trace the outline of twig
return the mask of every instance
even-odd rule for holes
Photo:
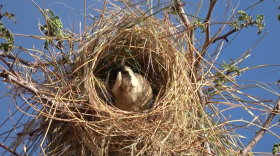
[[[205,53],[207,48],[208,48],[210,44],[209,39],[210,41],[210,26],[209,24],[213,10],[213,9],[215,5],[217,0],[210,0],[210,5],[208,11],[208,13],[204,22],[206,26],[206,36],[205,40],[204,45],[203,47],[200,55],[196,55],[196,59],[195,64],[194,66],[196,70],[200,63],[199,63]],[[206,105],[206,100],[205,96],[202,91],[202,87],[200,87],[197,92],[201,102],[201,106],[203,110],[205,109]],[[203,153],[204,156],[209,156],[213,154],[208,142],[204,142],[204,144],[206,148],[207,153]],[[207,134],[202,134],[206,137],[207,137]]]
[[[182,6],[183,6],[183,5],[180,0],[174,0],[174,5],[176,12],[178,12],[179,17],[180,17],[184,24],[187,29],[190,27],[190,23],[187,16],[186,15],[186,14]]]
[[[209,42],[210,38],[210,21],[213,10],[214,7],[217,1],[218,0],[210,0],[210,4],[206,18],[204,22],[206,29],[206,38],[204,44],[205,45]]]
[[[9,71],[13,71],[11,72],[18,77],[19,78],[20,78],[19,74],[15,71],[14,70],[6,60],[1,57],[0,56],[0,60],[8,66],[9,70]],[[6,72],[7,72],[7,71],[6,70]]]
[[[5,149],[11,153],[17,156],[20,156],[20,154],[19,154],[14,150],[11,149],[2,143],[0,141],[0,147],[4,148]]]
[[[202,111],[206,108],[206,101],[208,100],[205,96],[202,90],[202,87],[200,87],[197,92],[200,99]],[[207,151],[203,153],[203,156],[209,156],[213,155],[214,152],[212,150],[208,142],[206,140],[204,143],[204,146],[206,150]],[[201,134],[205,137],[207,137],[207,134]],[[202,129],[205,127],[201,127]],[[202,117],[201,115],[199,116]],[[202,113],[198,113],[200,114]]]
[[[2,52],[0,52],[0,57],[4,57],[14,60],[16,60],[25,65],[29,67],[37,67],[46,66],[50,66],[55,62],[42,62],[36,63],[32,62],[22,59],[10,54],[6,54]],[[57,60],[56,63],[59,63],[64,64],[68,61],[67,60],[61,59],[62,60]],[[9,64],[8,62],[7,65]]]
[[[195,69],[198,69],[198,67],[202,58],[206,52],[209,46],[212,42],[210,42],[210,22],[209,24],[213,10],[214,7],[217,1],[218,0],[210,0],[210,3],[207,15],[204,22],[205,23],[206,31],[206,37],[204,43],[204,45],[200,53],[196,55],[196,59],[195,66],[194,64]]]
[[[228,36],[232,34],[237,31],[239,30],[237,29],[235,29],[221,36],[214,39],[212,43],[214,43],[218,40],[223,39],[227,42],[228,42],[227,36]]]
[[[0,52],[0,56],[12,59],[12,60],[16,60],[25,65],[31,67],[47,66],[51,65],[49,64],[51,63],[36,63],[32,62],[22,59],[10,54],[6,54],[2,52]]]
[[[17,78],[5,70],[1,73],[0,72],[0,77],[6,78],[5,79],[5,81],[8,82],[13,83],[20,86],[28,91],[34,95],[39,96],[40,98],[40,100],[42,100],[47,103],[51,106],[54,106],[59,108],[60,109],[65,109],[66,106],[65,105],[63,102],[59,102],[55,100],[52,99],[44,94],[40,91],[34,86],[30,83],[27,82],[22,79]],[[84,108],[84,106],[83,104],[73,103],[67,103],[67,107]]]
[[[186,28],[187,35],[186,35],[188,38],[188,47],[186,53],[186,58],[188,58],[189,65],[190,63],[191,65],[194,59],[194,52],[193,39],[194,29],[193,31],[192,26],[188,19],[188,18],[183,8],[184,3],[183,5],[180,0],[174,0],[174,6],[175,12],[177,12],[179,16]],[[190,74],[190,71],[189,72]]]
[[[86,22],[87,17],[86,16],[86,8],[87,10],[86,5],[86,0],[84,0],[84,29],[86,30],[87,23]]]
[[[206,104],[206,98],[202,90],[202,87],[200,87],[197,92],[200,99],[201,105],[203,110],[204,108],[205,110]]]
[[[222,39],[224,39],[227,43],[228,41],[227,37],[235,32],[236,32],[241,29],[235,29],[221,36],[215,38],[212,43],[214,43],[219,40]],[[256,22],[251,22],[244,25],[244,27],[245,27],[249,25],[256,24]]]
[[[1,10],[3,6],[1,3],[0,8],[0,21],[3,16],[1,12]]]
[[[258,142],[263,136],[267,129],[271,123],[276,114],[277,113],[279,112],[280,104],[280,97],[279,97],[272,111],[264,123],[262,127],[256,134],[252,140],[248,143],[246,147],[245,147],[240,151],[240,155],[242,156],[246,156],[249,151],[251,151]]]

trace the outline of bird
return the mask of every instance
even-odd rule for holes
[[[114,100],[113,105],[118,108],[125,111],[140,112],[142,112],[149,109],[149,105],[150,105],[153,94],[151,86],[148,80],[146,79],[141,75],[137,73],[133,72],[133,71],[129,66],[125,66],[125,58],[123,58],[121,64],[115,68],[111,69],[110,74],[108,77],[111,84],[113,84],[111,88],[111,92],[113,95]]]

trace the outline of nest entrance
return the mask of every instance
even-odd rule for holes
[[[139,74],[146,78],[149,82],[152,88],[153,92],[153,97],[159,96],[159,92],[165,90],[166,85],[167,83],[166,76],[164,76],[167,72],[161,67],[160,62],[156,63],[149,61],[150,56],[146,56],[143,54],[144,56],[136,58],[130,57],[123,55],[119,54],[121,55],[114,57],[116,58],[112,58],[105,56],[104,57],[97,66],[96,70],[94,71],[94,75],[96,75],[98,79],[104,82],[108,81],[108,72],[113,69],[117,67],[120,63],[121,61],[121,57],[125,57],[126,61],[125,65],[130,67],[133,71],[134,72]],[[109,81],[107,87],[109,90],[112,89],[112,86],[114,82]],[[154,101],[154,97],[153,100],[151,101]]]
[[[123,58],[125,58],[125,65],[130,67],[134,72],[139,74],[146,78],[149,82],[152,88],[153,92],[153,102],[156,96],[161,96],[167,86],[168,81],[172,71],[170,71],[168,63],[172,61],[172,57],[168,56],[165,50],[155,46],[156,40],[148,40],[148,38],[151,39],[151,34],[147,34],[146,30],[135,27],[136,31],[132,28],[130,31],[126,30],[119,34],[117,38],[110,42],[99,55],[97,64],[94,70],[93,75],[97,77],[100,81],[104,83],[108,78],[108,72],[118,66]],[[108,83],[107,89],[111,90],[113,83]]]

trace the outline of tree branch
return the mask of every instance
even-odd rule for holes
[[[14,150],[11,149],[2,143],[0,141],[0,147],[4,148],[5,149],[14,155],[19,156],[21,155],[19,154]]]
[[[1,74],[0,72],[0,77],[6,78],[5,79],[5,81],[11,83],[18,85],[25,89],[34,95],[39,96],[40,98],[40,100],[42,100],[47,103],[51,106],[54,106],[59,108],[60,109],[65,109],[65,103],[54,100],[47,96],[42,92],[38,90],[35,86],[31,85],[31,83],[27,82],[22,79],[17,78],[17,77],[12,75],[8,72],[5,69]],[[83,104],[75,103],[67,103],[67,107],[84,108],[84,106]]]
[[[235,32],[239,31],[241,29],[235,29],[233,30],[232,30],[229,32],[221,36],[214,38],[212,43],[214,43],[219,40],[222,39],[224,39],[227,43],[228,41],[227,37]],[[256,24],[256,22],[251,22],[244,25],[244,27],[246,27],[250,25]]]
[[[206,18],[204,22],[204,23],[206,27],[206,38],[204,44],[205,45],[209,42],[210,38],[210,21],[213,10],[214,7],[217,1],[218,0],[210,0],[210,4]]]
[[[200,62],[202,58],[206,52],[209,46],[212,42],[210,42],[210,21],[213,10],[214,7],[217,1],[218,0],[210,0],[210,3],[207,15],[205,19],[204,23],[206,27],[206,36],[205,40],[204,45],[200,53],[200,56],[198,53],[196,56],[196,61],[194,66],[196,70],[197,69],[198,69]]]
[[[246,156],[249,151],[251,151],[258,142],[263,136],[267,129],[271,123],[277,112],[278,113],[279,113],[280,103],[280,97],[279,97],[272,111],[264,123],[262,127],[256,134],[252,140],[248,143],[246,147],[245,147],[240,151],[240,155],[242,156]]]
[[[178,13],[179,16],[186,28],[187,35],[186,35],[188,38],[188,46],[187,50],[185,54],[187,59],[189,63],[189,64],[193,64],[192,63],[194,59],[194,52],[193,39],[194,29],[193,31],[192,26],[183,8],[184,4],[179,0],[174,0],[174,9],[176,13]]]
[[[205,96],[202,90],[202,85],[198,90],[197,92],[201,103],[201,105],[202,110],[203,112],[206,107],[206,101],[208,100]],[[205,140],[204,145],[206,150],[207,151],[203,153],[203,156],[210,156],[214,155],[214,153],[211,148],[208,142],[206,141]],[[202,129],[206,129],[205,128],[202,124],[200,128]],[[207,134],[202,134],[202,136],[207,137]],[[197,114],[201,114],[200,112]],[[202,117],[201,115],[198,116]]]
[[[184,24],[187,29],[190,27],[190,23],[186,14],[182,6],[183,6],[182,2],[179,0],[174,0],[175,13],[176,12],[178,12],[179,17],[180,17]]]
[[[239,30],[240,29],[235,29],[221,36],[215,38],[212,43],[215,43],[217,40],[224,39],[227,43],[228,41],[227,37],[235,32]]]
[[[16,60],[25,65],[31,67],[46,66],[51,65],[48,63],[35,63],[22,59],[10,54],[5,54],[7,53],[0,52],[0,56],[3,57],[9,58],[13,60]]]

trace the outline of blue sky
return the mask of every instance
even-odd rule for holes
[[[262,34],[268,33],[262,40],[251,52],[251,56],[242,63],[241,67],[253,66],[263,64],[279,65],[280,52],[280,45],[279,41],[280,31],[279,32],[280,24],[277,19],[277,16],[280,11],[276,8],[280,5],[279,1],[264,0],[266,1],[247,11],[254,17],[258,14],[263,14],[265,17],[265,29]],[[8,20],[4,18],[1,20],[6,28],[10,29],[12,33],[16,34],[35,35],[41,36],[38,27],[38,22],[44,25],[44,19],[35,5],[29,0],[23,0],[19,1],[13,0],[0,1],[3,6],[2,13],[8,11],[6,12],[14,13],[18,24],[14,24],[12,20]],[[77,12],[84,13],[84,5],[83,0],[62,0],[59,2],[56,0],[46,0],[45,8],[50,9],[61,18],[65,28],[71,29],[70,24],[76,23],[75,32],[78,33],[79,27],[78,21],[81,21],[82,29],[83,31],[84,25],[83,16]],[[248,50],[260,39],[262,35],[257,35],[257,27],[250,27],[241,31],[238,36],[234,39],[236,33],[228,37],[229,41],[235,40],[224,49],[218,60],[221,64],[222,60],[228,61],[230,57],[234,59],[237,58]],[[247,84],[249,83],[243,80],[252,80],[265,83],[274,83],[280,79],[279,71],[271,72],[279,69],[279,66],[273,66],[275,67],[264,68],[244,73],[242,76],[237,78],[239,84]],[[268,134],[267,133],[257,145],[253,151],[266,152],[270,152],[274,142],[280,142],[280,139]],[[34,46],[41,50],[43,41],[27,37],[15,36],[15,45],[27,48],[31,48]],[[2,107],[0,115],[0,123],[9,116],[9,106],[11,106],[11,111],[15,110],[12,100],[7,97],[0,99],[0,102]],[[270,100],[276,101],[278,97],[277,96],[262,89],[249,89],[244,92]],[[221,21],[222,19],[221,15],[225,13],[226,7],[225,1],[218,1],[213,13],[212,19],[217,19],[214,21]],[[226,116],[231,114],[231,120],[251,118],[246,112],[239,109],[237,109],[225,112]],[[235,10],[241,10],[259,1],[260,0],[248,0],[244,1],[234,1],[232,5],[238,8]],[[102,2],[87,1],[87,12],[93,14],[94,13],[91,8],[100,8]],[[237,130],[237,132],[248,138],[243,140],[245,145],[253,136],[254,132],[247,130]],[[198,17],[205,17],[208,6],[208,1],[205,1]],[[0,128],[0,134],[12,128],[12,123],[9,122]],[[195,7],[186,3],[185,7],[186,11],[191,14],[195,11]],[[0,92],[4,91],[6,87],[3,82],[0,82]],[[34,0],[41,7],[43,7],[43,0]],[[197,3],[197,0],[191,0],[190,3]],[[90,20],[86,20],[88,25],[92,23]],[[274,86],[273,88],[278,92],[280,91]],[[76,12],[69,8],[77,9]],[[3,140],[0,135],[0,140],[2,143]],[[0,148],[0,154],[4,150]],[[278,129],[274,129],[276,134]],[[61,4],[63,3],[67,4],[68,6]],[[212,46],[217,47],[214,43]],[[276,120],[280,117],[276,116]],[[214,32],[215,28],[211,31]]]

